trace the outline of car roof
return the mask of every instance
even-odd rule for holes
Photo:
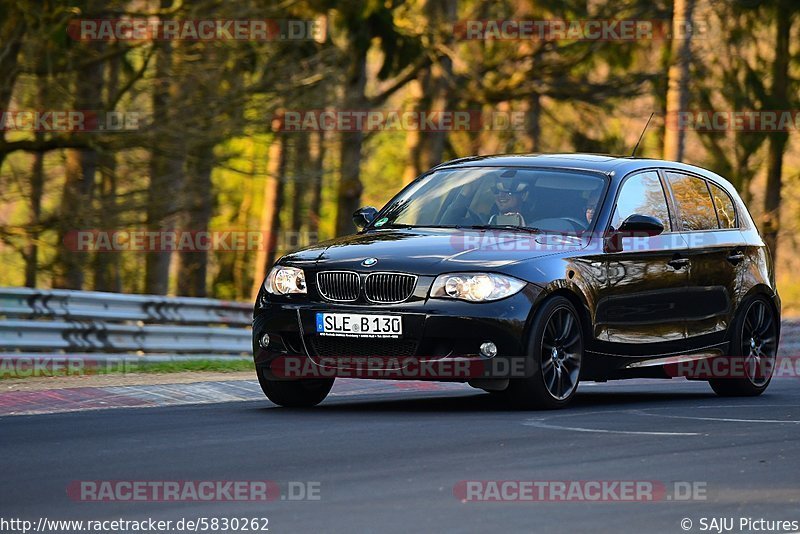
[[[656,159],[586,153],[557,153],[553,154],[516,154],[473,156],[447,161],[433,168],[436,169],[467,167],[479,165],[491,166],[560,168],[601,172],[614,177],[624,177],[632,171],[657,167],[683,170],[704,176],[720,183],[726,187],[732,188],[727,180],[708,170],[692,165],[671,161]]]

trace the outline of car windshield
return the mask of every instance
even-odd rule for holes
[[[413,183],[385,206],[369,228],[375,229],[397,227],[451,227],[508,228],[544,232],[582,232],[591,229],[607,181],[602,174],[582,171],[510,167],[467,167],[435,171]]]

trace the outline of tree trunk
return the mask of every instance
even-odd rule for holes
[[[538,152],[542,149],[540,143],[541,131],[540,121],[541,115],[541,96],[535,92],[531,92],[527,100],[527,111],[525,123],[525,148],[527,152],[534,153]]]
[[[291,205],[291,231],[296,232],[296,236],[300,235],[301,230],[304,225],[303,214],[303,202],[309,181],[309,144],[308,133],[304,132],[297,132],[294,137],[293,183]],[[292,239],[292,243],[297,242],[297,239]]]
[[[161,130],[156,133],[151,151],[147,208],[147,229],[152,232],[173,233],[177,226],[180,196],[174,193],[182,190],[184,181],[185,145],[183,134],[180,130],[180,117],[175,115],[180,101],[180,85],[173,79],[176,62],[175,52],[171,41],[162,42],[156,58],[156,76],[153,93],[153,113],[161,125]],[[172,251],[147,252],[146,259],[145,292],[151,294],[166,295],[169,288],[169,273]],[[170,7],[172,0],[162,0],[162,10]]]
[[[0,45],[3,49],[0,53],[0,110],[7,110],[12,96],[16,80],[19,73],[18,65],[19,53],[23,43],[23,38],[26,32],[26,25],[24,12],[12,2],[4,6],[5,13],[0,14]],[[1,131],[0,136],[0,169],[7,153],[2,149],[5,142],[5,131]]]
[[[117,165],[116,154],[112,151],[107,150],[99,154],[100,177],[99,192],[99,208],[98,225],[100,230],[109,232],[119,230],[119,208],[117,204]],[[98,291],[122,292],[122,285],[120,266],[120,254],[115,252],[97,252],[94,258],[94,289]],[[116,57],[109,62],[106,89],[106,109],[111,109],[111,102],[114,98],[118,89],[120,58]]]
[[[674,5],[672,25],[671,62],[668,72],[668,84],[666,100],[666,125],[664,139],[664,159],[674,161],[682,161],[684,156],[685,131],[677,127],[677,117],[679,112],[687,109],[689,96],[688,86],[689,82],[689,68],[692,54],[691,47],[691,32],[686,31],[686,27],[692,29],[693,12],[695,5],[695,0],[674,0]]]
[[[277,232],[279,228],[279,215],[282,192],[283,175],[286,167],[286,139],[284,133],[277,133],[269,148],[268,161],[268,170],[264,188],[264,193],[260,229],[262,237],[262,245],[259,249],[256,257],[254,278],[250,298],[255,299],[268,271],[271,267],[274,260]]]
[[[436,112],[451,112],[451,92],[449,88],[453,75],[453,66],[451,57],[443,54],[438,60],[432,64],[429,70],[427,93],[429,100],[429,109]],[[426,2],[426,12],[433,26],[434,36],[442,35],[442,27],[451,28],[457,21],[457,0],[434,0]],[[420,172],[425,172],[433,166],[442,162],[447,131],[436,131],[434,132],[423,132],[424,141],[422,146],[420,163],[421,167]],[[451,48],[453,39],[451,31],[443,33],[448,36],[443,46]]]
[[[237,300],[249,299],[250,295],[250,277],[252,269],[249,269],[250,247],[234,249],[229,273],[224,273],[221,268],[217,273],[212,286],[226,278],[232,280],[235,293],[233,297]],[[252,202],[257,192],[257,184],[255,179],[256,165],[254,154],[253,159],[250,178],[247,182],[247,189],[239,206],[236,218],[236,228],[243,230],[250,228],[250,218]]]
[[[338,191],[338,204],[336,224],[336,236],[353,233],[354,229],[352,215],[360,206],[360,200],[363,188],[360,178],[360,168],[364,135],[362,131],[341,133],[340,158],[340,181]],[[350,42],[348,55],[350,63],[347,74],[344,91],[345,95],[342,110],[353,111],[366,109],[365,87],[366,83],[367,50],[355,42]],[[352,41],[358,41],[355,37],[351,36]]]
[[[105,152],[100,155],[99,212],[99,231],[112,232],[119,230],[118,223],[118,210],[116,193],[117,181],[117,169],[116,154],[112,152]],[[93,267],[94,273],[94,291],[122,292],[122,284],[120,266],[120,253],[113,252],[99,252],[95,254]]]
[[[26,249],[24,254],[25,264],[25,286],[33,288],[37,287],[38,263],[38,244],[41,228],[41,204],[44,186],[44,160],[45,152],[38,151],[33,154],[34,159],[31,172],[30,207],[30,215]],[[38,109],[46,109],[46,83],[42,77],[37,77],[37,83],[38,87],[36,96]],[[41,141],[44,137],[44,133],[38,131],[34,134],[36,141]]]
[[[783,156],[788,138],[788,132],[781,131],[771,133],[769,140],[767,177],[764,207],[764,221],[763,225],[764,239],[772,254],[774,263],[777,257],[777,246],[780,216],[783,160]],[[790,49],[790,38],[792,22],[792,11],[787,1],[780,1],[778,5],[776,16],[777,27],[775,57],[772,69],[771,109],[778,110],[788,110],[790,106],[788,96]]]
[[[308,228],[310,233],[315,240],[318,236],[320,215],[322,202],[322,192],[324,172],[325,144],[324,131],[310,132],[309,147],[309,153],[311,161],[311,171],[312,181],[310,185],[309,214]]]
[[[436,62],[420,71],[418,78],[409,84],[414,100],[413,110],[418,113],[431,112],[452,112],[449,85],[453,75],[453,67],[451,57],[444,55]],[[408,159],[404,170],[403,184],[410,183],[418,176],[443,160],[447,131],[427,131],[413,130],[406,133],[406,144],[408,151]],[[457,17],[457,0],[428,0],[423,7],[431,27],[429,32],[432,42],[438,42],[442,26],[455,24]],[[451,46],[451,38],[442,45]]]
[[[41,203],[44,180],[43,166],[44,152],[36,152],[34,155],[34,161],[32,166],[31,177],[30,209],[31,211],[28,234],[27,238],[28,242],[25,253],[25,286],[32,288],[37,287],[38,259],[38,243],[40,231]],[[41,136],[37,131],[37,138]]]
[[[403,175],[403,185],[408,184],[421,174],[422,170],[421,159],[421,154],[423,143],[423,136],[421,131],[412,129],[406,132],[406,139],[407,159]],[[420,73],[420,79],[411,81],[407,86],[413,100],[412,111],[419,113],[426,109],[423,84],[422,80],[428,76],[428,69],[423,69]]]
[[[53,286],[57,288],[83,289],[88,255],[87,251],[70,250],[66,242],[71,231],[91,229],[96,222],[92,216],[92,200],[94,192],[94,184],[98,161],[97,151],[93,148],[67,149],[65,171],[66,177],[59,211],[57,256],[55,260]],[[104,79],[104,66],[102,62],[95,62],[75,74],[76,97],[74,103],[76,110],[91,110],[102,109],[102,90]],[[93,43],[87,47],[95,54],[99,54],[104,47],[104,43]]]
[[[97,167],[97,153],[92,149],[75,149],[67,151],[65,170],[66,179],[59,211],[59,236],[53,287],[71,289],[83,289],[85,273],[87,251],[70,250],[66,245],[69,233],[79,230],[88,230],[92,228],[92,220],[90,216],[95,174]]]
[[[189,162],[189,170],[187,184],[184,190],[187,226],[183,230],[191,232],[195,235],[199,232],[208,232],[213,207],[211,174],[214,166],[213,146],[198,145],[195,150]],[[177,282],[178,294],[182,296],[201,297],[207,297],[206,283],[208,259],[208,250],[198,250],[196,251],[181,251],[179,255],[180,261],[180,268]]]

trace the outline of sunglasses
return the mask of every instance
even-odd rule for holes
[[[504,196],[511,197],[517,194],[519,194],[518,193],[507,191],[500,191],[496,189],[493,189],[493,193],[497,196]]]

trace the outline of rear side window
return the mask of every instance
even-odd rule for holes
[[[612,220],[612,225],[615,229],[619,228],[623,221],[631,215],[636,214],[651,216],[661,220],[666,232],[671,229],[669,213],[663,188],[657,172],[653,171],[648,171],[633,176],[627,179],[622,186]]]
[[[689,231],[709,230],[718,228],[718,222],[713,203],[705,180],[691,176],[667,171],[667,177],[676,203],[677,215],[684,230]]]
[[[719,222],[720,228],[725,229],[737,228],[738,227],[734,205],[732,200],[728,193],[715,184],[709,182],[709,184],[716,209],[717,217]]]

